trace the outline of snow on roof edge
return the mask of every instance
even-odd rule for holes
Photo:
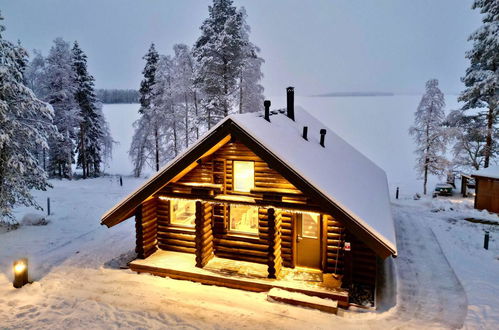
[[[486,177],[495,179],[499,179],[499,165],[495,165],[497,166],[491,166],[487,168],[483,168],[479,170],[472,173],[472,175],[477,176]]]

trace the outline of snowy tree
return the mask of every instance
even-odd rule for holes
[[[34,50],[32,59],[26,68],[24,74],[26,82],[27,87],[31,89],[39,99],[45,96],[44,86],[45,66],[45,60],[40,51]]]
[[[59,136],[50,139],[50,164],[49,169],[51,174],[61,177],[71,178],[72,175],[71,166],[74,162],[75,150],[76,129],[80,120],[78,106],[74,97],[76,91],[75,76],[72,65],[72,57],[69,44],[61,38],[56,38],[52,47],[46,59],[46,65],[44,85],[46,92],[44,100],[52,105],[54,112],[54,122],[59,132]]]
[[[141,107],[139,110],[140,114],[150,107],[150,100],[152,96],[152,90],[155,80],[157,66],[159,59],[159,55],[156,50],[153,42],[149,49],[147,54],[142,58],[146,60],[146,64],[143,71],[144,78],[141,82],[139,91],[140,95],[140,101]]]
[[[198,107],[197,92],[194,87],[193,83],[194,75],[194,63],[191,52],[188,46],[184,44],[176,44],[173,48],[174,52],[173,65],[173,73],[174,77],[173,82],[173,93],[178,105],[183,108],[183,114],[182,127],[184,144],[186,148],[192,142],[193,138],[197,139],[199,136],[199,131],[197,123],[198,111]]]
[[[106,122],[101,109],[101,104],[97,101],[94,90],[94,78],[88,73],[86,56],[75,41],[72,51],[72,63],[75,76],[75,99],[77,103],[79,112],[79,130],[77,137],[76,150],[78,154],[77,161],[77,165],[83,169],[83,179],[91,175],[96,176],[100,175],[100,166],[104,159],[104,154],[110,155],[112,146],[112,139]]]
[[[494,131],[499,119],[498,97],[499,91],[499,1],[495,0],[474,0],[473,9],[479,9],[483,15],[482,22],[482,26],[470,36],[469,40],[474,42],[471,50],[466,53],[466,57],[470,60],[470,65],[462,79],[466,88],[461,94],[459,100],[465,102],[463,109],[470,109],[487,107],[487,112],[483,114],[486,118],[485,124],[486,132],[486,138],[484,150],[484,159],[483,166],[488,167],[497,143],[494,139]]]
[[[410,128],[409,133],[413,136],[417,146],[416,152],[417,158],[416,170],[423,178],[423,191],[426,196],[427,190],[428,174],[442,175],[446,168],[447,162],[444,156],[446,149],[446,133],[444,125],[445,116],[444,109],[445,103],[443,94],[438,87],[438,80],[432,79],[426,82],[426,90],[415,113],[415,118],[414,125]]]
[[[151,90],[148,107],[143,109],[142,115],[134,124],[135,130],[129,154],[134,165],[134,174],[139,177],[144,165],[148,164],[159,170],[160,166],[173,157],[178,153],[179,149],[178,119],[175,110],[173,88],[174,71],[173,66],[173,62],[170,56],[160,56],[157,65],[154,78],[155,84],[151,86]]]
[[[237,80],[239,76],[242,58],[242,49],[244,45],[244,40],[242,34],[243,17],[230,0],[214,0],[213,5],[209,7],[209,16],[203,23],[201,27],[202,34],[195,44],[193,52],[197,62],[196,83],[205,95],[204,103],[205,113],[205,120],[209,129],[220,120],[227,115],[235,108],[237,91]]]
[[[40,166],[33,152],[40,145],[48,149],[48,135],[56,133],[56,128],[52,124],[53,112],[51,107],[37,98],[31,90],[26,87],[23,73],[27,64],[27,53],[23,48],[4,39],[2,33],[5,29],[1,23],[3,19],[0,14],[0,222],[13,222],[12,207],[16,204],[39,207],[34,200],[30,192],[31,189],[45,190],[48,186],[46,173]]]
[[[466,115],[463,110],[454,110],[448,115],[445,123],[449,128],[450,135],[454,141],[453,150],[454,157],[453,166],[467,170],[472,169],[477,170],[483,167],[485,162],[485,151],[487,138],[486,117],[481,114]],[[497,144],[493,144],[493,148],[491,154],[493,157],[499,155],[499,149]],[[495,140],[499,139],[499,130],[495,127],[493,137]]]
[[[258,56],[260,49],[249,41],[250,26],[246,22],[246,13],[244,7],[239,10],[240,11],[243,21],[241,33],[244,41],[242,52],[242,58],[239,76],[238,86],[239,100],[239,113],[254,112],[259,111],[261,108],[264,100],[263,91],[264,89],[260,82],[263,77],[263,73],[261,71],[261,67],[264,62],[262,58]]]

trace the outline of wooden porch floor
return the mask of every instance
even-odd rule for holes
[[[340,289],[326,287],[322,281],[322,273],[318,271],[296,268],[297,269],[284,268],[279,279],[267,279],[267,265],[214,257],[204,268],[195,267],[195,254],[159,250],[145,259],[137,259],[129,263],[130,270],[140,273],[148,273],[159,276],[182,280],[187,280],[200,283],[257,292],[267,292],[273,288],[302,293],[311,296],[337,300],[340,307],[348,308],[348,291]]]

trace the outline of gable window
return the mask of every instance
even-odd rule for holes
[[[250,192],[251,189],[254,188],[254,161],[233,161],[233,190],[236,192]]]
[[[195,205],[195,201],[181,200],[171,200],[170,203],[171,207],[170,218],[170,224],[175,225],[189,227],[195,227],[195,211],[196,207]]]
[[[230,205],[230,231],[232,232],[245,234],[256,235],[258,234],[258,208],[253,206],[241,205]]]

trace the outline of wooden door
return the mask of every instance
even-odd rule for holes
[[[296,260],[297,266],[319,269],[321,268],[320,239],[321,217],[319,214],[307,213],[297,214],[296,222],[297,228],[297,242],[296,246],[297,252],[297,258]]]

